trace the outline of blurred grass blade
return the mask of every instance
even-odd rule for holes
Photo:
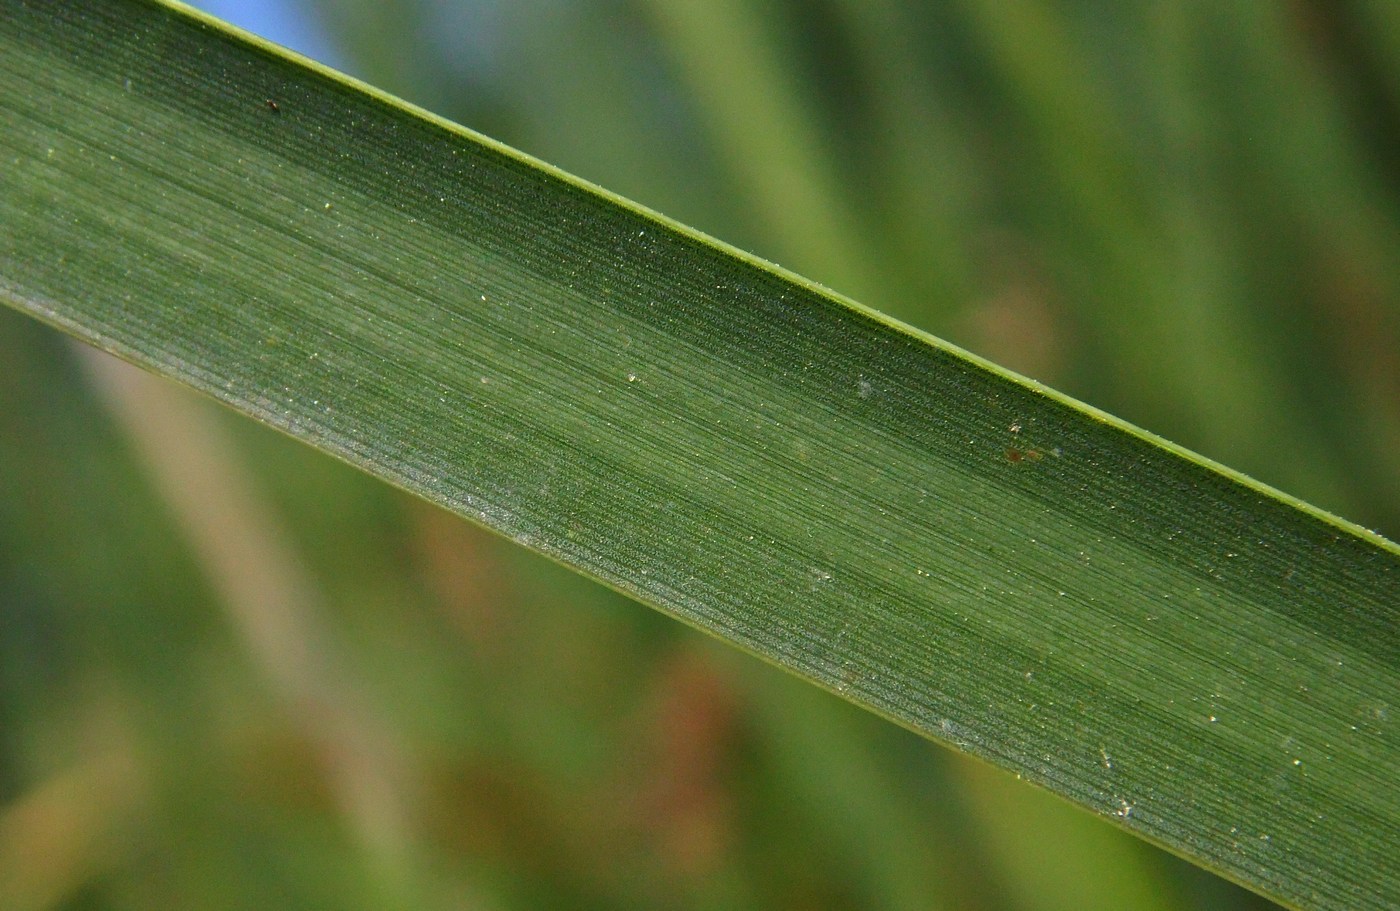
[[[118,355],[170,376],[925,734],[991,760],[1232,878],[1301,908],[1393,907],[1400,903],[1400,738],[1394,717],[1400,685],[1400,552],[1392,544],[1251,483],[456,127],[178,10],[143,2],[0,3],[0,291],[8,302]]]

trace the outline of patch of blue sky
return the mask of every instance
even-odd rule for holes
[[[193,6],[243,29],[333,68],[347,70],[348,62],[332,40],[316,12],[307,5],[296,0],[185,0]]]

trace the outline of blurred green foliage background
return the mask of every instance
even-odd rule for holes
[[[1268,904],[1001,774],[928,743],[252,423],[78,350],[50,330],[8,311],[0,314],[0,908],[531,908],[1248,909]],[[338,65],[375,84],[1394,538],[1400,526],[1400,9],[1388,0],[1145,0],[1110,4],[1076,0],[302,0],[332,40]]]

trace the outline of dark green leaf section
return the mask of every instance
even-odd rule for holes
[[[1400,731],[1400,551],[1390,544],[1258,487],[473,135],[168,8],[139,2],[5,3],[0,27],[0,289],[7,301],[117,354],[193,385],[232,406],[924,733],[1002,765],[1224,874],[1302,908],[1390,907],[1400,903]]]

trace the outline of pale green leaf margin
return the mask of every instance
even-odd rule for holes
[[[0,2],[0,293],[10,303],[120,356],[156,370],[929,736],[988,759],[1267,895],[1306,908],[1400,907],[1400,739],[1394,718],[1400,686],[1400,551],[1389,543],[458,127],[187,11],[145,2]]]

